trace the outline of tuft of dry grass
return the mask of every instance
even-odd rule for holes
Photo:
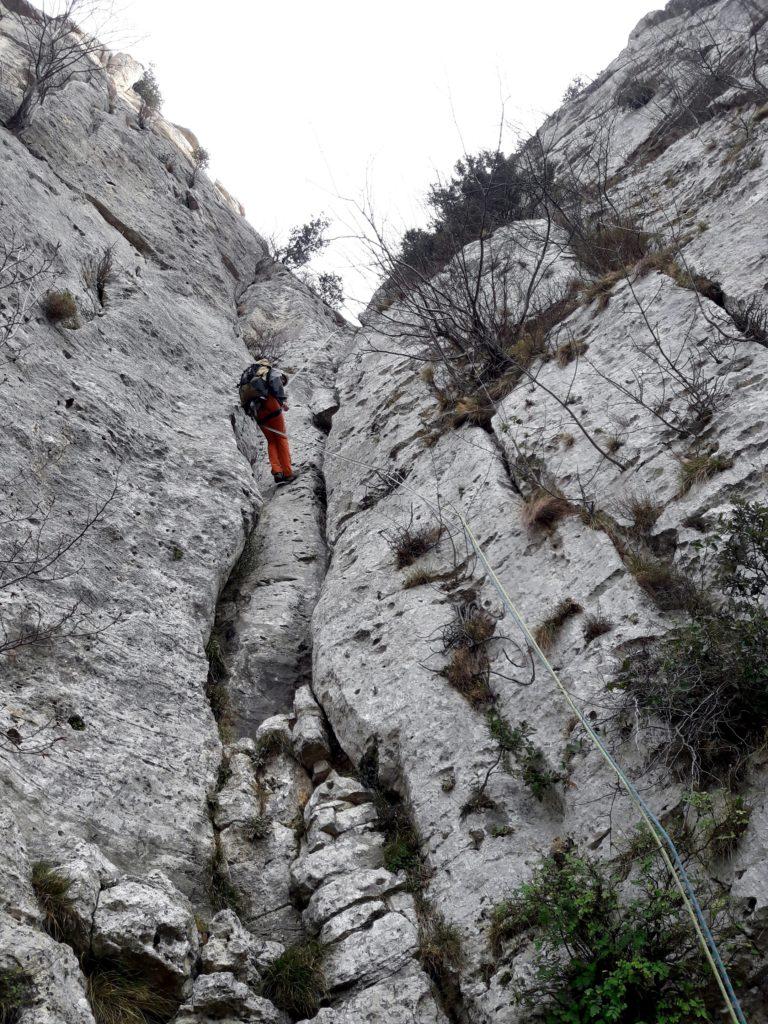
[[[626,275],[624,270],[609,272],[590,284],[584,286],[582,293],[585,305],[589,305],[597,300],[597,311],[602,311],[607,307],[614,287],[619,281],[624,280]]]
[[[476,708],[493,704],[494,695],[490,687],[489,678],[490,666],[486,651],[482,648],[456,648],[451,654],[448,665],[443,671],[450,685],[466,699],[471,706]]]
[[[627,553],[625,563],[643,591],[653,600],[660,609],[666,611],[682,609],[695,610],[701,607],[702,597],[694,584],[671,563],[645,553]]]
[[[701,484],[715,475],[732,467],[733,461],[731,457],[709,453],[695,453],[681,460],[679,471],[679,488],[677,496],[682,497],[690,491],[692,487]]]
[[[600,612],[586,614],[582,630],[584,638],[587,644],[591,643],[596,638],[609,632],[613,629],[613,623],[607,616]]]
[[[574,616],[583,611],[582,606],[572,598],[568,597],[559,602],[553,613],[537,626],[533,633],[534,639],[543,652],[547,652],[551,649],[567,621]]]
[[[535,492],[524,502],[521,512],[523,524],[530,530],[540,529],[541,530],[550,529],[570,512],[571,508],[567,500],[561,496],[540,490]]]
[[[85,965],[87,980],[86,992],[96,1024],[148,1024],[152,1022],[169,1020],[178,1008],[178,1002],[158,990],[156,985],[118,965],[108,961],[93,961]]]
[[[555,361],[559,367],[564,368],[572,362],[584,354],[588,350],[588,345],[584,339],[569,339],[555,349]]]
[[[636,533],[645,536],[650,534],[663,510],[663,506],[655,501],[648,491],[642,491],[629,493],[616,502],[616,511],[621,515],[631,520]]]
[[[445,580],[445,573],[435,570],[431,570],[423,568],[415,568],[407,575],[403,581],[403,589],[411,589]]]

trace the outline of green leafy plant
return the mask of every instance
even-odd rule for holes
[[[132,87],[133,91],[137,93],[141,100],[138,119],[139,125],[142,129],[148,129],[159,115],[163,100],[158,81],[153,67],[149,67]]]
[[[50,863],[44,861],[35,863],[32,870],[32,886],[39,905],[43,913],[45,930],[57,941],[65,941],[73,936],[77,930],[79,921],[74,911],[74,902],[69,894],[72,884],[72,880],[58,873]]]
[[[533,731],[526,721],[522,721],[513,728],[495,707],[488,712],[487,721],[492,738],[496,741],[501,756],[504,769],[509,772],[513,770],[510,758],[514,760],[523,782],[540,802],[548,792],[561,780],[561,776],[550,767],[543,752],[532,741],[530,737]]]
[[[262,994],[296,1020],[315,1016],[326,993],[326,985],[323,969],[324,948],[317,940],[310,940],[290,947],[264,970],[262,977]]]
[[[768,507],[757,502],[738,504],[730,515],[722,515],[698,546],[704,551],[704,563],[712,567],[714,582],[725,597],[720,603],[699,599],[691,608],[693,620],[674,627],[668,634],[625,660],[616,683],[630,694],[634,702],[662,723],[668,733],[667,757],[674,764],[687,757],[694,779],[702,772],[720,780],[742,771],[749,753],[764,744],[768,722],[768,614],[762,601],[768,589]]]
[[[697,941],[681,908],[678,892],[647,863],[635,879],[636,897],[620,901],[621,878],[608,866],[566,852],[544,859],[530,882],[492,910],[490,936],[491,950],[498,959],[508,939],[531,930],[537,943],[533,978],[515,991],[513,999],[531,1013],[530,1019],[548,1024],[591,1024],[610,1021],[626,1024],[690,1024],[715,1021],[707,1008],[706,995],[709,981]]]
[[[0,1024],[18,1024],[22,1011],[30,1006],[34,990],[32,977],[20,968],[0,968]]]

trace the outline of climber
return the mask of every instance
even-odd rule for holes
[[[267,359],[259,359],[242,373],[239,385],[240,402],[246,413],[257,422],[267,441],[269,459],[273,476],[277,486],[288,484],[295,481],[283,412],[289,408],[285,391],[288,378],[282,371],[271,366]]]

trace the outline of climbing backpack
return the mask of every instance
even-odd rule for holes
[[[259,405],[269,396],[269,385],[268,381],[271,367],[266,360],[260,360],[247,368],[241,376],[239,384],[239,394],[241,406],[248,412],[253,401]]]

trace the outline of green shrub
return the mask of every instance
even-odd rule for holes
[[[691,608],[694,619],[674,627],[667,635],[625,659],[615,685],[625,690],[636,704],[662,723],[668,732],[667,757],[673,763],[687,760],[694,778],[703,773],[718,779],[740,773],[750,752],[764,743],[768,719],[768,613],[761,602],[768,590],[768,506],[755,503],[738,505],[730,516],[722,516],[701,545],[714,568],[714,581],[726,598],[719,606],[701,596]]]
[[[684,795],[684,801],[696,813],[695,831],[698,837],[694,844],[700,847],[702,852],[710,852],[717,857],[727,856],[732,853],[735,847],[748,828],[752,810],[741,795],[735,794],[726,789],[712,791],[692,791]]]
[[[159,114],[163,100],[161,91],[155,73],[154,68],[150,67],[132,87],[141,99],[139,114],[139,126],[143,129],[148,129]]]
[[[159,991],[156,984],[129,970],[124,966],[107,960],[85,960],[83,964],[86,977],[86,993],[96,1024],[166,1024],[178,1008],[178,1001]]]
[[[311,940],[287,948],[284,953],[263,971],[262,993],[278,1007],[297,1019],[301,1019],[315,1016],[326,993],[326,985],[323,970],[324,947],[317,941]]]
[[[22,1011],[30,1006],[34,991],[32,977],[20,968],[0,968],[0,1024],[15,1024],[20,1018]]]
[[[295,227],[291,230],[287,244],[275,250],[274,257],[277,261],[292,269],[297,269],[303,267],[329,244],[325,237],[325,233],[331,223],[326,217],[317,216],[300,226]]]
[[[216,836],[214,852],[208,865],[206,884],[208,899],[214,912],[229,909],[233,910],[240,916],[243,911],[243,903],[241,895],[231,880],[228,864],[223,854],[218,836]]]
[[[71,327],[77,323],[78,311],[76,300],[69,290],[48,292],[43,301],[43,309],[48,320],[52,323]]]
[[[514,1001],[532,1013],[532,1019],[548,1024],[592,1024],[609,1021],[624,1024],[690,1024],[715,1021],[705,1004],[709,980],[694,931],[681,909],[680,897],[667,878],[659,879],[647,865],[636,881],[638,896],[621,903],[619,898],[620,876],[614,876],[607,866],[568,853],[545,859],[530,881],[492,911],[490,938],[493,955],[499,957],[506,939],[531,929],[537,942],[533,978],[514,993]]]
[[[73,881],[57,872],[49,862],[39,862],[33,865],[32,874],[32,885],[38,903],[43,913],[45,930],[57,941],[67,941],[76,933],[79,921],[74,911],[73,901],[69,894]]]
[[[488,711],[487,720],[491,736],[495,740],[502,755],[502,763],[506,771],[511,772],[512,768],[510,758],[514,759],[517,768],[524,783],[539,801],[561,780],[561,776],[550,768],[543,753],[531,740],[532,729],[524,720],[514,727],[495,709]]]

